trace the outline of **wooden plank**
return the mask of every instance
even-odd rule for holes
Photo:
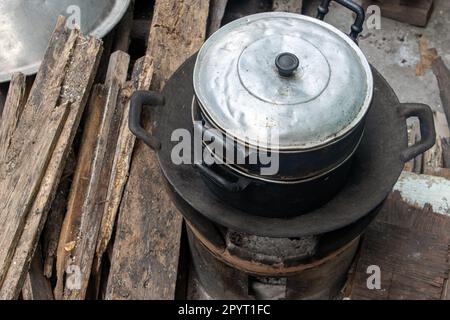
[[[2,162],[6,161],[6,155],[10,145],[13,134],[17,127],[19,119],[25,106],[26,100],[26,80],[24,74],[17,73],[12,76],[7,96],[5,100],[4,109],[1,122],[0,123],[0,154],[2,157],[0,160]]]
[[[43,227],[45,223],[49,209],[53,200],[76,132],[86,103],[97,68],[102,49],[101,41],[91,38],[83,38],[77,31],[67,32],[64,19],[60,19],[54,33],[40,70],[34,83],[40,83],[45,90],[41,92],[38,86],[33,86],[28,103],[35,101],[39,97],[48,95],[48,91],[58,91],[58,104],[63,105],[70,104],[70,111],[52,156],[45,175],[28,217],[13,258],[6,277],[0,290],[0,299],[16,299],[19,295],[27,271]],[[71,60],[63,70],[60,61],[54,62],[54,57],[65,57],[64,45],[60,41],[70,42],[75,34],[74,47],[70,55]],[[52,87],[50,79],[57,76],[63,76],[60,85],[53,90],[47,90]],[[37,109],[40,113],[43,109]]]
[[[126,80],[130,57],[126,53],[119,51],[112,54],[106,78],[104,94],[95,93],[103,105],[99,107],[94,102],[92,112],[88,122],[87,129],[83,138],[84,142],[81,148],[81,157],[78,161],[78,165],[76,169],[74,184],[70,196],[72,200],[63,224],[64,228],[60,238],[57,259],[58,268],[57,277],[57,288],[54,293],[57,299],[85,299],[91,273],[91,269],[96,247],[98,234],[100,227],[115,147],[123,110],[119,107],[118,98],[120,90]],[[64,281],[67,277],[65,272],[70,267],[80,271],[80,288],[64,287]]]
[[[222,22],[228,2],[228,0],[211,0],[210,9],[210,15],[209,20],[210,20],[208,28],[208,37],[212,35],[215,32],[221,27]]]
[[[132,160],[129,179],[123,197],[117,228],[107,291],[107,299],[173,299],[175,294],[181,233],[182,219],[163,187],[163,181],[154,152],[141,143],[137,143]],[[151,78],[151,89],[160,91],[165,82],[179,66],[201,46],[205,37],[209,5],[209,1],[191,1],[187,3],[174,0],[162,0],[156,2],[146,58],[144,65],[144,78]]]
[[[145,59],[141,58],[135,64],[132,76],[132,80],[125,85],[121,91],[119,100],[120,104],[119,108],[123,109],[123,115],[118,138],[116,142],[115,152],[105,201],[105,205],[97,242],[96,255],[93,265],[93,271],[96,275],[100,272],[101,262],[104,254],[109,246],[116,220],[117,214],[122,198],[123,192],[128,176],[128,170],[130,165],[132,152],[134,145],[135,139],[128,129],[128,119],[130,103],[130,99],[133,92],[141,88],[145,87],[145,83],[141,83],[140,77],[145,73],[143,68]]]
[[[9,147],[3,148],[4,152],[0,158],[4,159],[1,164],[0,171],[1,180],[0,185],[0,221],[4,222],[0,226],[0,286],[5,278],[16,247],[26,221],[27,216],[36,196],[57,142],[66,120],[69,110],[69,105],[56,105],[56,95],[51,95],[45,99],[41,100],[35,105],[29,104],[25,107],[16,129],[11,137]],[[35,106],[39,106],[39,112],[35,112]]]
[[[303,0],[273,0],[273,8],[272,6],[273,11],[291,12],[296,13],[301,13],[302,11],[303,4]]]
[[[80,227],[82,217],[84,199],[85,199],[92,168],[92,156],[95,151],[95,145],[106,103],[106,97],[107,93],[104,85],[96,85],[92,91],[90,101],[87,110],[87,114],[85,122],[85,126],[81,140],[83,142],[80,149],[68,201],[67,210],[61,230],[57,252],[57,259],[56,268],[57,282],[55,290],[55,299],[62,299],[64,288],[64,276],[68,262],[68,254],[74,247],[74,242],[78,237],[77,231]]]
[[[363,0],[362,4],[364,8],[366,8],[371,5],[376,5],[380,7],[381,11],[383,17],[390,18],[402,22],[421,27],[425,27],[431,14],[433,6],[433,0]]]
[[[24,285],[22,289],[22,299],[25,300],[54,300],[54,299],[50,282],[43,274],[42,257],[40,247],[38,247],[35,254],[31,264],[30,269],[27,274],[26,279]]]
[[[351,296],[352,299],[441,299],[444,295],[450,268],[449,252],[450,236],[450,208],[446,195],[450,194],[450,181],[446,179],[408,173],[403,173],[393,193],[388,200],[376,220],[367,231],[361,249],[354,283]],[[381,271],[381,290],[369,290],[366,285],[369,275],[366,268],[371,265],[379,266]]]

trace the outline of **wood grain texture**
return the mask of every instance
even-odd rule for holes
[[[175,295],[181,233],[182,218],[172,203],[163,186],[163,178],[159,169],[155,153],[139,141],[134,151],[129,178],[124,193],[120,211],[107,290],[107,299],[173,299]],[[173,0],[161,0],[156,2],[150,35],[148,49],[144,64],[145,78],[151,78],[151,89],[160,90],[171,75],[185,60],[199,49],[205,38],[209,5],[209,1],[203,0],[185,2]]]
[[[376,220],[368,229],[361,247],[360,256],[357,264],[355,279],[352,290],[351,298],[356,300],[361,299],[442,299],[445,295],[450,269],[449,249],[450,241],[450,212],[442,205],[446,202],[444,193],[450,193],[450,184],[446,183],[446,191],[441,190],[440,199],[436,193],[436,188],[443,188],[435,179],[446,179],[416,175],[409,173],[401,179],[402,185],[396,185],[397,190],[390,196]],[[369,290],[366,285],[368,277],[367,268],[372,265],[380,266],[381,272],[381,290]],[[428,191],[430,195],[429,202],[420,200],[415,196],[420,195],[424,199]]]
[[[80,35],[78,31],[69,31],[65,29],[65,19],[60,19],[53,34],[41,68],[36,77],[35,84],[32,89],[27,105],[37,106],[42,99],[52,97],[59,106],[70,106],[68,115],[52,155],[34,202],[30,210],[22,233],[19,240],[9,269],[0,291],[0,299],[14,299],[18,297],[40,235],[56,192],[66,161],[86,103],[97,68],[102,49],[101,41],[93,38],[86,38]],[[69,53],[70,63],[62,63]],[[35,107],[35,111],[39,113],[46,109]],[[39,130],[43,130],[41,126],[36,126]]]
[[[68,104],[57,105],[59,93],[55,96],[54,92],[48,96],[42,96],[41,100],[30,98],[11,137],[8,148],[4,148],[0,158],[5,159],[1,162],[0,173],[0,219],[1,223],[0,228],[0,285],[1,285],[9,267],[17,243],[26,221],[27,216],[37,193],[56,144],[69,112]],[[60,85],[57,80],[55,86]]]
[[[2,116],[2,120],[0,123],[0,155],[5,158],[6,152],[10,146],[12,136],[15,130],[26,103],[26,80],[24,74],[17,73],[12,76],[7,96],[5,102]],[[2,162],[7,160],[4,158],[0,158]]]
[[[104,87],[99,87],[101,92],[94,92],[93,97],[94,101],[92,105],[93,109],[88,120],[88,124],[83,139],[82,149],[76,170],[74,183],[71,191],[69,208],[63,224],[63,231],[60,238],[57,258],[58,262],[58,281],[55,296],[59,299],[85,299],[91,273],[92,264],[95,252],[98,234],[100,227],[115,147],[123,112],[118,101],[119,93],[126,80],[130,56],[120,50],[111,55],[109,66]],[[80,288],[64,286],[63,280],[67,278],[66,269],[76,267],[80,272]]]
[[[64,288],[64,275],[67,267],[70,250],[67,249],[74,246],[70,245],[75,242],[78,236],[77,230],[80,228],[82,216],[84,200],[85,199],[92,168],[92,156],[95,151],[96,141],[100,126],[102,117],[106,103],[106,99],[107,89],[102,85],[95,85],[91,95],[87,110],[87,114],[85,122],[85,126],[81,140],[83,142],[80,149],[68,201],[66,213],[61,230],[56,257],[56,266],[57,284],[55,290],[55,295],[56,299],[62,299]]]
[[[142,70],[144,59],[140,58],[135,64],[132,76],[132,80],[123,87],[120,93],[120,108],[124,111],[120,125],[119,134],[116,143],[115,152],[107,190],[103,215],[98,237],[96,250],[96,254],[93,267],[93,272],[97,274],[100,272],[101,262],[104,254],[109,246],[113,231],[126,182],[128,178],[128,172],[130,165],[132,152],[135,142],[135,138],[128,129],[130,99],[133,92],[145,86],[141,81]]]

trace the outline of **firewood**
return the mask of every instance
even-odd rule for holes
[[[27,194],[32,200],[21,220],[16,226],[15,250],[7,254],[12,258],[1,261],[6,266],[11,260],[0,291],[0,299],[13,299],[18,297],[41,232],[46,220],[48,212],[55,195],[75,134],[77,130],[97,67],[102,48],[100,41],[92,38],[88,39],[75,30],[69,32],[65,27],[65,21],[62,17],[57,24],[39,72],[20,120],[27,132],[20,135],[21,140],[32,140],[36,136],[35,144],[40,140],[40,136],[48,136],[50,131],[45,131],[44,124],[49,116],[49,110],[56,109],[64,111],[66,115],[64,124],[58,131],[57,139],[46,139],[47,144],[52,140],[52,152],[48,158],[45,168],[40,173],[41,177],[35,191]],[[36,154],[31,147],[28,151],[28,163],[36,163]],[[14,134],[19,132],[20,123]],[[22,211],[27,206],[23,202]],[[9,233],[9,238],[14,233]],[[4,247],[0,250],[8,250]],[[27,193],[22,189],[22,193]]]
[[[106,298],[111,299],[174,299],[175,293],[180,245],[182,218],[163,186],[163,180],[155,153],[142,143],[138,142],[134,151],[129,176],[124,193],[118,221]],[[182,63],[199,49],[205,38],[209,5],[209,1],[193,1],[189,3],[172,0],[161,0],[156,3],[149,39],[147,54],[143,64],[141,77],[151,80],[151,90],[161,90],[165,82]],[[123,160],[131,157],[132,147],[126,155],[121,156]],[[124,167],[121,172],[128,172],[128,168]],[[121,134],[131,135],[130,131]],[[126,179],[119,182],[122,186]]]
[[[131,154],[134,144],[134,136],[129,132],[128,125],[128,116],[130,104],[130,99],[133,92],[146,85],[140,82],[140,77],[143,71],[144,58],[137,60],[134,68],[131,81],[126,84],[122,89],[120,93],[119,106],[123,111],[123,116],[120,126],[120,130],[115,150],[114,158],[109,181],[108,189],[106,194],[105,205],[100,229],[97,242],[96,255],[93,266],[93,273],[98,274],[100,270],[102,258],[107,249],[111,239],[117,215],[122,198],[123,191],[128,175],[128,169],[130,165],[131,158]]]
[[[93,93],[94,102],[90,105],[91,109],[83,137],[80,155],[73,182],[67,214],[64,221],[58,248],[57,261],[57,285],[54,296],[58,299],[85,299],[90,277],[93,260],[104,207],[109,178],[118,132],[123,110],[119,107],[118,98],[119,92],[126,80],[130,57],[126,53],[119,51],[111,56],[110,64],[107,72],[105,85]],[[66,286],[63,280],[67,278],[66,271],[75,268],[80,271],[79,288]]]

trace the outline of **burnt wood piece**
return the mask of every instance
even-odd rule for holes
[[[404,173],[400,179],[395,191],[389,198],[377,219],[368,229],[361,247],[351,298],[355,300],[364,299],[439,299],[444,298],[450,267],[449,253],[450,235],[450,218],[448,210],[448,201],[444,196],[450,192],[450,182],[442,178]],[[381,272],[381,290],[368,290],[367,285],[368,276],[367,268],[372,265],[380,266]],[[435,191],[440,188],[440,192]]]
[[[43,265],[41,252],[41,248],[39,246],[36,251],[28,272],[26,278],[24,285],[22,289],[22,300],[54,300],[54,298],[50,281],[44,276],[43,271]]]
[[[7,299],[18,298],[28,267],[47,216],[48,210],[53,199],[83,110],[98,63],[98,57],[101,52],[101,41],[91,38],[84,38],[77,30],[69,31],[65,29],[65,20],[61,18],[58,23],[22,115],[11,144],[15,149],[8,149],[8,157],[15,157],[16,163],[15,176],[34,170],[27,178],[31,183],[21,187],[19,196],[10,198],[15,202],[20,201],[20,211],[6,209],[0,214],[15,217],[7,217],[8,224],[3,226],[11,231],[3,233],[5,244],[1,249],[6,258],[2,262],[2,272],[8,271],[3,276],[4,280],[0,292],[0,297]],[[53,121],[61,117],[57,126],[52,129],[45,124]],[[25,147],[28,142],[32,144],[30,148]],[[18,169],[26,164],[25,170]],[[42,148],[36,152],[40,144]],[[12,181],[8,178],[2,181]],[[43,146],[40,141],[44,141]]]
[[[210,36],[219,29],[220,29],[227,5],[228,4],[228,0],[211,0],[210,9],[209,19],[208,32],[208,37]]]
[[[54,296],[58,299],[85,299],[91,273],[91,268],[95,253],[98,233],[100,228],[114,152],[123,111],[118,101],[119,93],[126,80],[130,57],[126,53],[119,51],[112,54],[104,85],[99,91],[95,90],[93,94],[94,103],[92,103],[86,129],[82,139],[82,144],[74,179],[69,197],[70,199],[67,214],[65,218],[59,242],[57,258],[57,284]],[[79,289],[65,286],[64,280],[71,276],[65,272],[75,266],[81,274]]]
[[[368,6],[373,5],[378,5],[381,9],[381,15],[384,17],[390,18],[398,21],[421,27],[425,27],[427,23],[432,12],[433,4],[433,0],[363,0],[363,6],[366,10]]]
[[[138,143],[134,151],[130,170],[130,174],[123,198],[118,222],[106,299],[173,299],[175,295],[182,226],[182,218],[164,189],[162,176],[155,153],[142,143]],[[147,53],[144,63],[142,78],[152,80],[142,82],[151,86],[140,86],[143,89],[161,90],[167,80],[183,61],[199,49],[205,38],[209,6],[209,1],[193,1],[189,3],[172,0],[164,0],[156,2],[150,34]],[[121,156],[125,164],[129,163],[135,138],[129,137],[131,146],[125,154]],[[123,186],[126,176],[118,182]],[[128,172],[124,166],[123,173]]]

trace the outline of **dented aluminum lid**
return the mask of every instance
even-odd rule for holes
[[[225,26],[209,38],[199,52],[194,72],[194,89],[202,111],[213,124],[230,136],[250,145],[259,146],[263,145],[280,150],[294,150],[315,148],[329,144],[350,132],[364,117],[370,106],[373,90],[373,79],[369,64],[358,46],[346,35],[334,27],[317,19],[297,14],[276,12],[258,14],[239,19]]]

